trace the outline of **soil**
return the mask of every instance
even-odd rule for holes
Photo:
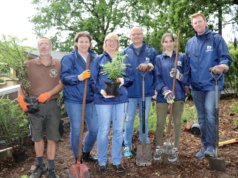
[[[126,173],[120,174],[116,173],[111,164],[108,165],[108,170],[106,174],[99,173],[97,163],[85,163],[90,169],[90,177],[95,178],[154,178],[158,177],[165,178],[189,178],[193,177],[196,178],[200,177],[213,178],[233,178],[238,177],[238,143],[230,144],[219,147],[218,152],[218,157],[223,157],[225,160],[226,168],[226,172],[216,171],[211,171],[209,167],[209,163],[207,159],[198,160],[194,156],[197,151],[201,148],[200,138],[193,135],[186,129],[186,124],[182,126],[183,132],[182,130],[179,152],[179,160],[175,163],[170,163],[166,161],[159,162],[153,161],[151,166],[145,167],[138,167],[135,163],[135,156],[130,159],[123,159],[123,164],[126,169]],[[1,164],[0,171],[0,178],[20,178],[24,175],[30,175],[30,170],[35,161],[33,143],[25,145],[26,155],[27,158],[13,162],[12,160],[8,160]],[[234,138],[238,138],[238,128],[235,128],[233,120],[238,118],[238,113],[231,113],[230,106],[232,99],[222,99],[220,102],[220,110],[219,114],[220,120],[220,129],[219,133],[220,141],[228,140]],[[60,178],[68,178],[68,169],[74,162],[71,150],[69,148],[69,133],[68,135],[69,124],[65,121],[65,133],[62,140],[59,142],[56,159],[56,170]],[[150,132],[150,138],[152,149],[155,151],[154,134]],[[137,135],[136,133],[133,140],[135,150],[138,142]],[[110,151],[108,151],[109,161],[110,162]],[[94,154],[96,154],[96,148],[94,148]],[[238,100],[237,98],[232,100]]]

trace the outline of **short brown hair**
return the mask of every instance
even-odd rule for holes
[[[202,12],[203,11],[199,11],[189,16],[192,22],[193,17],[194,18],[200,16],[206,21],[206,17],[205,16]]]
[[[90,49],[92,45],[92,37],[88,31],[81,31],[83,32],[79,32],[75,35],[74,40],[74,46],[76,50],[78,49],[77,44],[79,38],[82,37],[87,37],[89,39],[90,43]]]

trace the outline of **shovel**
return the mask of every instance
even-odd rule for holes
[[[84,125],[84,121],[86,106],[86,100],[87,90],[88,80],[87,78],[84,82],[84,89],[82,105],[81,120],[80,134],[78,150],[78,158],[76,159],[74,164],[70,166],[69,171],[69,178],[90,178],[89,169],[84,163],[83,165],[82,159],[82,155],[83,139]],[[90,59],[89,55],[87,58],[86,69],[90,68],[89,67]]]
[[[152,157],[151,146],[150,144],[146,144],[145,124],[145,73],[142,73],[142,131],[143,137],[142,144],[138,144],[137,146],[136,159],[136,165],[141,166],[147,166],[151,165],[152,161]]]
[[[225,166],[225,162],[224,158],[218,158],[219,134],[219,101],[218,84],[218,80],[221,78],[222,74],[215,75],[211,73],[212,77],[215,82],[215,108],[216,116],[215,120],[216,128],[216,138],[215,153],[215,157],[209,157],[209,161],[210,169],[213,170],[221,171],[225,171],[226,167]]]
[[[166,133],[165,143],[164,141],[162,148],[162,152],[168,155],[172,155],[172,154],[176,155],[176,160],[170,161],[168,157],[168,159],[170,162],[174,162],[177,161],[178,156],[178,152],[176,151],[174,146],[171,142],[171,138],[170,140],[171,134],[172,125],[173,113],[173,104],[169,104],[168,109],[168,115],[169,113],[168,119],[169,117]],[[179,44],[180,38],[180,31],[178,31],[177,42],[176,55],[174,64],[174,68],[177,69],[179,54],[180,42]],[[174,95],[175,91],[176,83],[176,78],[174,77],[172,81],[172,92]]]

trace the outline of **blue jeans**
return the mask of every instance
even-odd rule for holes
[[[77,159],[78,155],[78,149],[80,132],[81,118],[81,116],[82,104],[77,103],[65,102],[67,113],[69,117],[70,123],[70,144],[74,154],[75,159]],[[85,119],[86,126],[88,131],[87,132],[85,136],[84,141],[83,152],[89,152],[92,150],[97,138],[98,128],[98,120],[94,103],[88,103],[90,104],[86,104]]]
[[[216,123],[215,118],[216,120],[215,99],[215,91],[192,91],[192,94],[193,100],[195,104],[198,116],[198,120],[200,127],[201,135],[201,139],[203,146],[206,150],[207,147],[213,147],[214,149],[216,142]],[[220,91],[219,94],[220,96]]]
[[[117,165],[121,163],[122,155],[123,130],[123,125],[125,117],[126,111],[127,103],[122,103],[120,104],[96,105],[96,111],[97,109],[99,127],[97,140],[98,152],[98,161],[100,166],[102,165],[106,165],[108,159],[107,155],[108,141],[108,137],[110,132],[111,124],[112,122],[112,148],[111,152],[112,158],[112,163],[113,165]]]
[[[140,110],[139,114],[140,122],[139,139],[142,144],[143,139],[142,126],[142,98],[129,98],[129,102],[128,104],[126,120],[125,125],[124,141],[124,145],[129,147],[131,150],[132,146],[132,139],[134,127],[134,122],[136,114],[138,103],[139,105],[139,110]],[[145,97],[145,131],[146,143],[149,143],[148,134],[148,117],[150,109],[151,101],[151,97]]]

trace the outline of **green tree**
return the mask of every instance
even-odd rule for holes
[[[96,43],[95,49],[98,53],[102,52],[103,41],[106,34],[120,28],[124,27],[130,18],[128,13],[130,10],[126,0],[80,0],[82,1],[74,0],[50,0],[46,2],[45,0],[34,0],[32,4],[36,5],[36,10],[37,14],[32,17],[31,20],[35,25],[35,30],[38,35],[42,35],[49,31],[54,32],[52,39],[54,43],[56,48],[64,51],[68,51],[71,49],[73,42],[73,38],[76,32],[81,31],[89,31],[93,37]]]

